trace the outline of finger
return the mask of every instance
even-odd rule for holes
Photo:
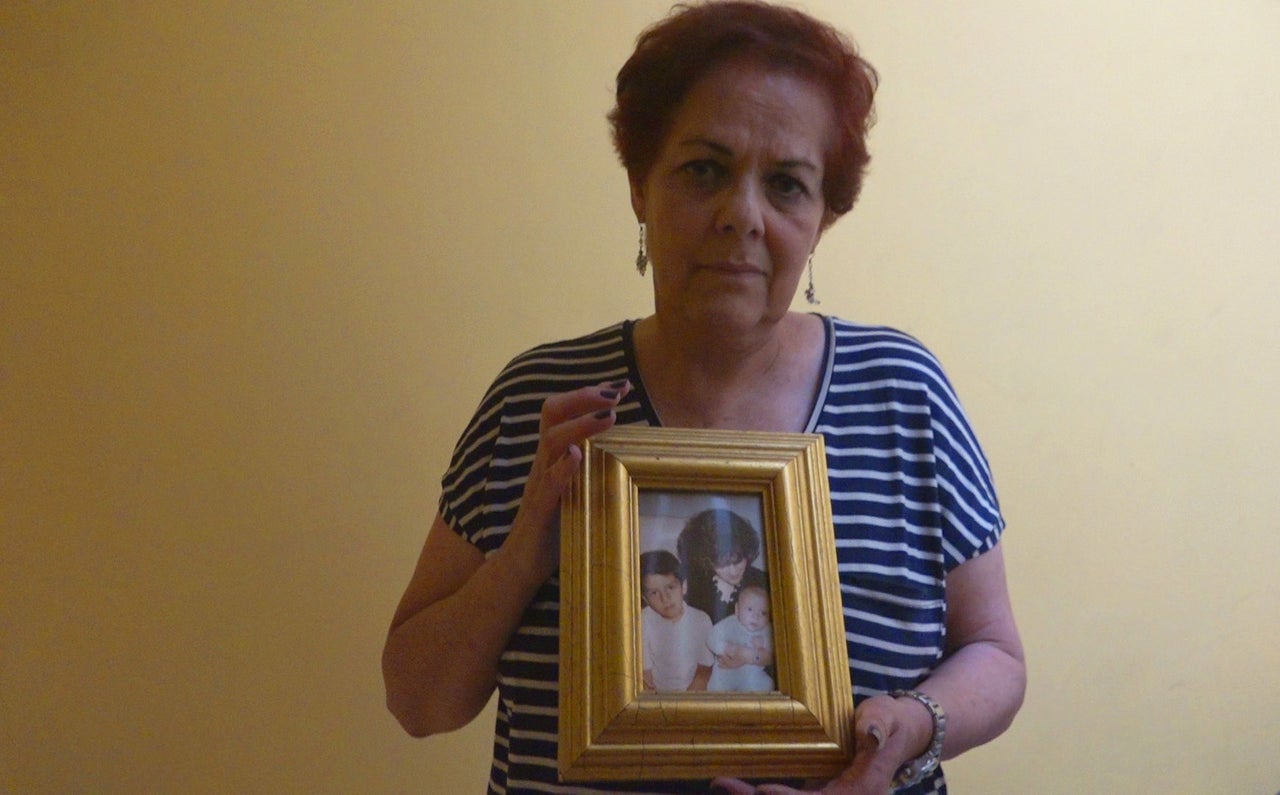
[[[552,519],[559,505],[560,500],[578,470],[583,455],[580,446],[570,443],[565,448],[564,452],[548,466],[544,467],[537,477],[531,477],[527,485],[521,503],[520,512],[539,525]]]
[[[571,445],[580,444],[587,438],[612,427],[616,420],[615,407],[630,388],[629,382],[621,381],[623,389],[613,389],[610,385],[591,387],[551,396],[545,400],[541,409],[539,430],[540,440],[532,476],[559,459]]]
[[[853,763],[821,790],[824,795],[862,795],[862,793],[884,793],[891,789],[891,782],[896,766],[892,755],[870,741],[867,747],[857,747]]]
[[[834,781],[842,787],[859,786],[873,792],[887,791],[898,764],[899,755],[893,736],[897,725],[893,712],[894,700],[887,696],[875,696],[861,703],[855,713],[855,757],[852,764]],[[838,788],[834,792],[841,792],[846,790]],[[855,789],[847,791],[864,791]]]
[[[856,710],[854,726],[856,746],[860,749],[886,749],[895,754],[904,749],[898,747],[905,743],[905,739],[902,735],[899,717],[900,706],[895,699],[887,695],[877,695],[863,701]]]
[[[752,785],[738,779],[732,778],[721,777],[714,779],[711,783],[711,792],[717,795],[752,795],[756,792],[756,788]]]
[[[569,444],[565,451],[546,472],[549,487],[546,491],[553,492],[557,495],[562,494],[578,471],[583,455],[581,448],[576,444]]]
[[[611,428],[616,423],[616,414],[612,408],[603,408],[593,413],[563,421],[556,425],[543,429],[530,476],[531,481],[537,480],[550,469],[562,461],[572,447],[578,447],[588,438]]]
[[[864,746],[873,751],[881,749],[884,746],[885,738],[883,730],[878,724],[870,724],[862,736],[864,742]]]
[[[858,750],[872,752],[879,750],[884,747],[886,736],[885,730],[878,718],[862,716],[855,723],[855,745]]]
[[[545,430],[572,419],[597,412],[603,409],[615,407],[632,389],[630,382],[624,378],[616,381],[594,385],[550,396],[543,403],[540,420],[540,429]]]

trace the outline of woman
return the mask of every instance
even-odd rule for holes
[[[745,518],[728,509],[708,509],[695,514],[687,520],[678,537],[677,553],[687,572],[687,602],[708,614],[713,622],[718,622],[733,614],[737,595],[746,586],[768,587],[767,575],[754,564],[760,552],[759,534]]]
[[[687,572],[687,603],[708,614],[715,625],[735,613],[738,595],[746,587],[756,587],[768,591],[768,579],[764,571],[754,565],[760,551],[760,536],[748,520],[728,509],[708,509],[695,514],[687,520],[678,537],[677,544],[678,555]],[[724,670],[736,670],[744,666],[757,665],[771,667],[774,662],[771,643],[763,658],[757,653],[733,647],[728,652],[717,652],[717,665]]]
[[[683,8],[644,33],[617,78],[617,105],[610,116],[641,233],[640,269],[653,264],[654,314],[520,355],[498,376],[460,440],[444,480],[440,509],[392,623],[382,658],[389,707],[409,733],[423,735],[459,728],[478,714],[497,687],[500,693],[490,792],[558,791],[555,768],[559,597],[557,506],[579,464],[583,439],[619,424],[823,433],[826,440],[855,712],[856,758],[824,793],[865,793],[946,791],[937,761],[989,740],[1005,730],[1020,704],[1026,679],[1020,643],[1010,608],[999,541],[1003,526],[985,460],[937,363],[918,343],[901,333],[788,310],[806,265],[824,230],[852,206],[860,185],[875,75],[837,32],[797,11],[747,2],[724,2]],[[702,792],[706,781],[583,786],[571,791]],[[711,784],[731,793],[756,791],[736,779],[718,779]]]

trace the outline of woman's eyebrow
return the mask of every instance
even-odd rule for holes
[[[820,167],[808,160],[800,158],[801,159],[794,159],[779,161],[778,166],[784,169],[810,171],[816,173],[820,172]]]
[[[710,139],[698,136],[694,136],[680,141],[680,147],[698,146],[710,149],[718,154],[729,156],[733,154],[732,150],[727,146]]]
[[[694,136],[683,140],[679,143],[679,147],[700,147],[708,149],[715,153],[724,157],[729,157],[733,156],[733,150],[729,147],[713,140],[698,136]],[[780,160],[775,163],[777,167],[789,170],[805,170],[817,173],[822,170],[818,165],[803,157],[789,158]]]

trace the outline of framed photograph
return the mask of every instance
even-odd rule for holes
[[[710,778],[721,774],[746,778],[821,778],[838,774],[853,758],[852,703],[823,440],[818,435],[620,427],[586,441],[583,465],[562,504],[559,729],[559,774],[564,781]]]

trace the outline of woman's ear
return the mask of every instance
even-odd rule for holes
[[[645,205],[644,198],[644,191],[642,181],[633,175],[629,175],[631,204],[638,223],[643,223],[645,218],[644,209]]]

